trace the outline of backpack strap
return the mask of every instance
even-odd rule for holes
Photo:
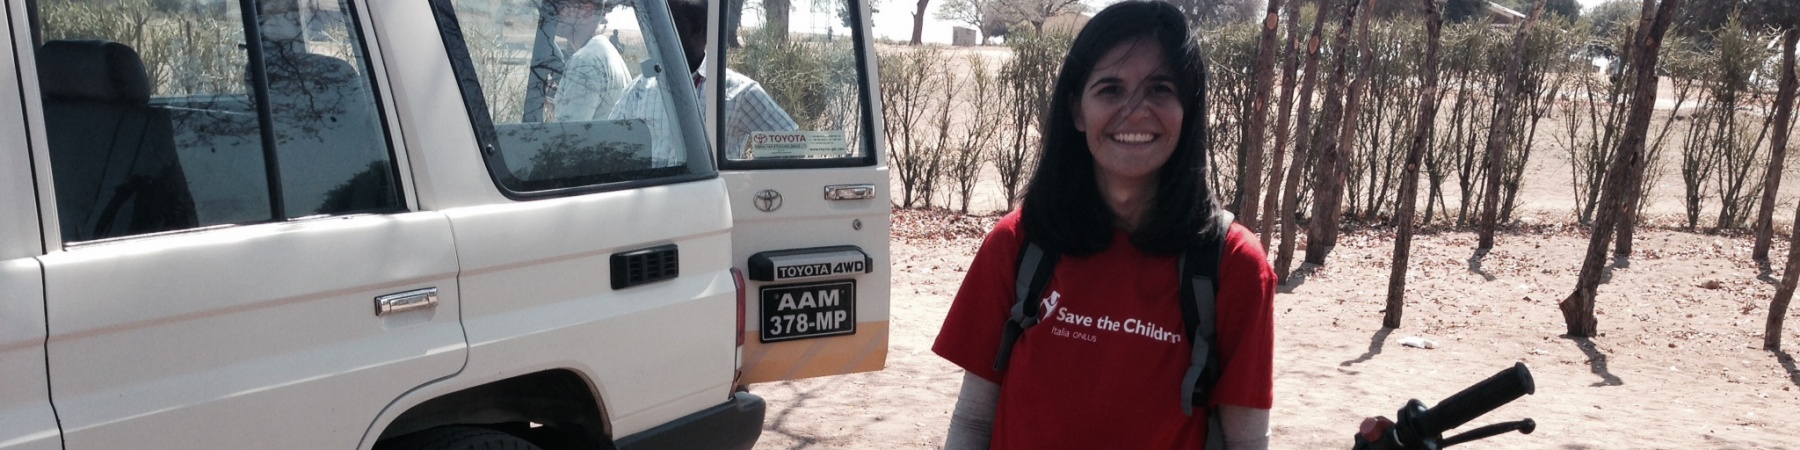
[[[1024,330],[1033,326],[1039,321],[1038,312],[1038,299],[1053,275],[1059,254],[1047,251],[1032,241],[1026,240],[1019,259],[1015,285],[1016,299],[1009,318],[1004,328],[999,351],[994,364],[994,370],[1004,372],[1007,368],[1014,345]]]
[[[1183,252],[1179,264],[1181,276],[1182,312],[1184,321],[1188,328],[1192,351],[1189,368],[1185,374],[1180,393],[1183,413],[1191,416],[1195,407],[1207,408],[1210,391],[1219,379],[1221,371],[1217,353],[1212,348],[1216,343],[1216,299],[1220,266],[1226,237],[1235,218],[1230,212],[1221,211],[1216,217],[1216,232],[1204,238],[1196,245]]]

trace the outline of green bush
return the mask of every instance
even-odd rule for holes
[[[814,41],[790,38],[783,30],[757,29],[746,34],[744,47],[731,51],[729,66],[758,81],[782,108],[787,111],[803,130],[830,129],[859,130],[861,113],[857,109],[857,66],[850,40]]]

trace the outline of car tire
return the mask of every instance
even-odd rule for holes
[[[542,450],[538,446],[522,438],[502,432],[485,428],[461,426],[449,426],[424,430],[385,441],[375,446],[379,450]]]

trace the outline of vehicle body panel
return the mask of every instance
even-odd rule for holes
[[[50,403],[44,344],[46,334],[41,266],[33,259],[43,248],[30,147],[21,146],[0,152],[0,212],[0,264],[0,449],[61,449],[61,435]],[[0,142],[17,143],[29,142],[21,98],[15,90],[0,96]],[[18,34],[4,33],[0,38],[0,86],[16,86],[20,80],[16,71],[14,39]]]
[[[465,347],[459,322],[455,259],[448,221],[439,213],[424,212],[389,216],[371,215],[239,227],[90,244],[42,256],[48,302],[50,375],[67,448],[250,448],[271,442],[314,447],[353,447],[372,417],[393,398],[421,384],[455,373],[463,366]],[[374,297],[433,286],[439,289],[438,306],[377,317]],[[171,432],[172,430],[261,430],[256,433],[207,433]],[[283,426],[268,426],[278,417]]]
[[[853,145],[860,146],[862,158],[836,158],[849,164],[816,164],[816,160],[781,162],[747,160],[743,167],[721,171],[731,195],[733,264],[746,270],[752,256],[764,252],[836,246],[854,246],[869,257],[869,271],[798,282],[748,280],[740,384],[756,383],[879,370],[885,365],[888,344],[891,279],[888,172],[881,122],[873,40],[866,25],[870,12],[867,2],[849,1],[838,6],[853,8],[864,26],[848,34],[860,68],[854,88],[860,108]],[[761,312],[759,293],[766,288],[845,280],[855,281],[855,334],[763,342],[762,329],[771,325]],[[860,199],[831,199],[826,190],[834,185],[872,188],[872,196]],[[717,27],[709,31],[709,56],[729,52]],[[812,40],[834,38],[796,32],[790,39],[827,47]],[[715,65],[732,57],[709,59],[707,68],[717,80],[724,76]],[[721,123],[725,114],[720,106],[708,111],[709,124]],[[724,105],[711,88],[707,105]],[[717,3],[713,3],[714,20],[722,21]],[[720,136],[715,124],[708,136]]]
[[[42,273],[36,260],[29,258],[0,260],[0,380],[5,380],[0,385],[0,449],[14,450],[35,449],[62,449],[61,436],[49,399],[48,374],[45,367],[44,338],[46,332],[44,324]]]
[[[624,190],[519,201],[507,198],[491,180],[469,119],[436,23],[419,19],[434,14],[427,2],[387,2],[372,4],[371,19],[383,33],[417,37],[410,39],[382,39],[384,52],[394,58],[387,67],[396,95],[412,101],[399,105],[398,114],[407,125],[402,133],[415,153],[414,174],[422,207],[444,211],[455,230],[461,278],[463,319],[471,347],[468,370],[445,385],[465,385],[536,370],[569,369],[586,376],[596,390],[615,437],[623,437],[728,400],[734,359],[733,334],[735,290],[726,263],[731,223],[722,181],[716,178]],[[616,290],[610,287],[610,255],[663,244],[676,244],[680,255],[679,278]],[[415,404],[442,387],[433,387],[397,403]],[[379,428],[405,408],[394,408],[375,422]]]

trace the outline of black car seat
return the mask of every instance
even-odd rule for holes
[[[45,124],[63,239],[66,243],[190,228],[197,224],[194,202],[176,152],[168,111],[149,105],[150,82],[138,52],[118,42],[58,40],[45,42],[37,54],[45,115]]]

